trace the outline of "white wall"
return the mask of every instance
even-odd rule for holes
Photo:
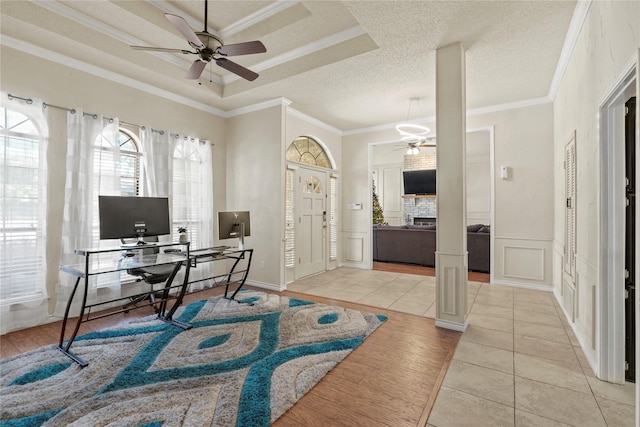
[[[553,198],[553,112],[552,103],[544,104],[467,117],[467,125],[470,129],[494,125],[494,195],[495,203],[492,233],[494,240],[494,261],[492,269],[494,283],[508,284],[550,289],[552,281]],[[500,179],[500,166],[508,166],[510,170],[509,179]]]
[[[493,282],[549,289],[552,283],[553,194],[553,109],[551,103],[539,105],[475,115],[467,117],[467,128],[472,129],[494,126],[494,158],[496,167],[492,178],[495,188],[495,222],[492,226],[492,233],[495,237]],[[345,202],[368,201],[367,207],[372,204],[369,192],[369,171],[364,159],[368,159],[369,144],[396,140],[398,135],[394,128],[378,131],[346,135],[343,140],[343,158],[355,160],[344,164],[343,195]],[[371,263],[370,234],[370,213],[367,208],[360,211],[343,210],[345,263],[362,268],[368,268]],[[511,169],[511,179],[500,180],[499,165],[508,165]],[[361,246],[363,251],[362,256],[354,253],[348,258],[349,247],[354,251]],[[432,123],[430,126],[437,136],[437,130]]]
[[[562,267],[564,227],[564,185],[562,164],[565,146],[575,130],[577,178],[576,229],[577,238],[575,292],[574,298],[567,298],[563,295],[563,286],[569,280],[560,273],[555,275],[554,286],[565,312],[576,315],[572,324],[584,351],[596,372],[600,361],[600,344],[597,338],[602,320],[598,311],[598,301],[605,297],[608,283],[601,283],[599,255],[602,243],[599,239],[600,215],[601,203],[599,197],[600,176],[598,172],[603,154],[600,150],[599,122],[600,103],[619,77],[625,65],[637,52],[640,45],[640,2],[607,2],[593,1],[554,102],[554,143],[556,173],[554,189],[555,221],[554,235],[555,243],[554,263]]]
[[[284,213],[284,106],[278,105],[273,107],[229,118],[227,124],[227,209],[236,210],[249,210],[251,215],[251,236],[246,238],[245,245],[254,249],[253,262],[248,279],[254,284],[279,290],[283,284],[281,273],[283,263]]]

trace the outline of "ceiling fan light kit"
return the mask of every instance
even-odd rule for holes
[[[141,46],[131,46],[131,48],[139,50],[159,51],[186,54],[194,54],[200,56],[193,63],[185,75],[186,79],[199,79],[206,65],[213,60],[219,66],[249,81],[254,80],[260,75],[226,58],[228,56],[238,56],[266,52],[266,48],[261,41],[254,41],[225,45],[221,38],[207,31],[208,8],[208,0],[205,1],[204,31],[194,32],[183,17],[171,14],[164,15],[185,38],[191,48],[195,49],[195,51],[180,49],[164,48]]]

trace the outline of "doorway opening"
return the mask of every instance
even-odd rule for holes
[[[635,132],[637,119],[636,114],[636,99],[634,95],[625,104],[625,184],[626,198],[625,221],[625,362],[625,380],[635,382],[636,376],[636,327],[636,294],[636,267],[635,262],[636,258],[637,244],[635,239],[637,227],[636,220],[636,192],[637,188],[636,175],[636,136]]]
[[[637,61],[635,57],[627,65],[620,78],[601,103],[600,116],[600,236],[599,240],[600,254],[600,268],[598,304],[599,320],[598,355],[596,373],[600,379],[616,383],[623,383],[627,380],[635,379],[635,354],[637,347],[635,325],[636,308],[635,281],[637,277],[636,252],[638,245],[635,231],[637,226],[637,201],[635,197],[636,183],[632,178],[627,184],[628,173],[635,175],[638,154],[635,148],[635,137],[637,130],[637,119],[634,114],[628,114],[631,104],[635,113]]]
[[[285,172],[285,271],[287,283],[305,277],[323,272],[337,265],[337,175],[334,171],[334,164],[328,151],[318,140],[307,136],[302,136],[295,139],[289,146],[286,152],[287,168]]]

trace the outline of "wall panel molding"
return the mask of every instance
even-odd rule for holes
[[[494,275],[492,283],[501,284],[506,284],[536,289],[553,290],[553,241],[548,239],[525,238],[527,239],[505,238],[496,236],[494,240],[494,252],[495,256],[493,268]]]

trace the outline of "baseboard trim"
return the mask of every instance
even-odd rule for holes
[[[528,283],[511,281],[501,280],[492,280],[491,283],[493,285],[508,286],[527,289],[543,291],[548,292],[553,292],[553,286],[544,284],[532,284]]]
[[[604,378],[602,374],[599,372],[597,360],[595,358],[596,356],[594,352],[587,343],[585,343],[576,327],[576,323],[571,321],[569,316],[562,303],[562,299],[557,290],[553,290],[553,295],[567,321],[580,345],[580,347],[595,376],[599,379],[605,381],[609,381],[608,379]]]
[[[277,285],[269,283],[260,282],[251,280],[247,280],[244,285],[247,285],[263,289],[279,292],[286,290],[286,285]]]
[[[371,269],[366,266],[366,265],[358,263],[350,263],[346,262],[342,264],[341,267],[345,267],[361,269],[367,269],[365,270]]]
[[[468,321],[466,321],[462,324],[456,322],[452,322],[440,319],[436,319],[435,321],[435,325],[436,327],[440,327],[446,329],[462,332],[464,332],[466,329],[468,325]]]

